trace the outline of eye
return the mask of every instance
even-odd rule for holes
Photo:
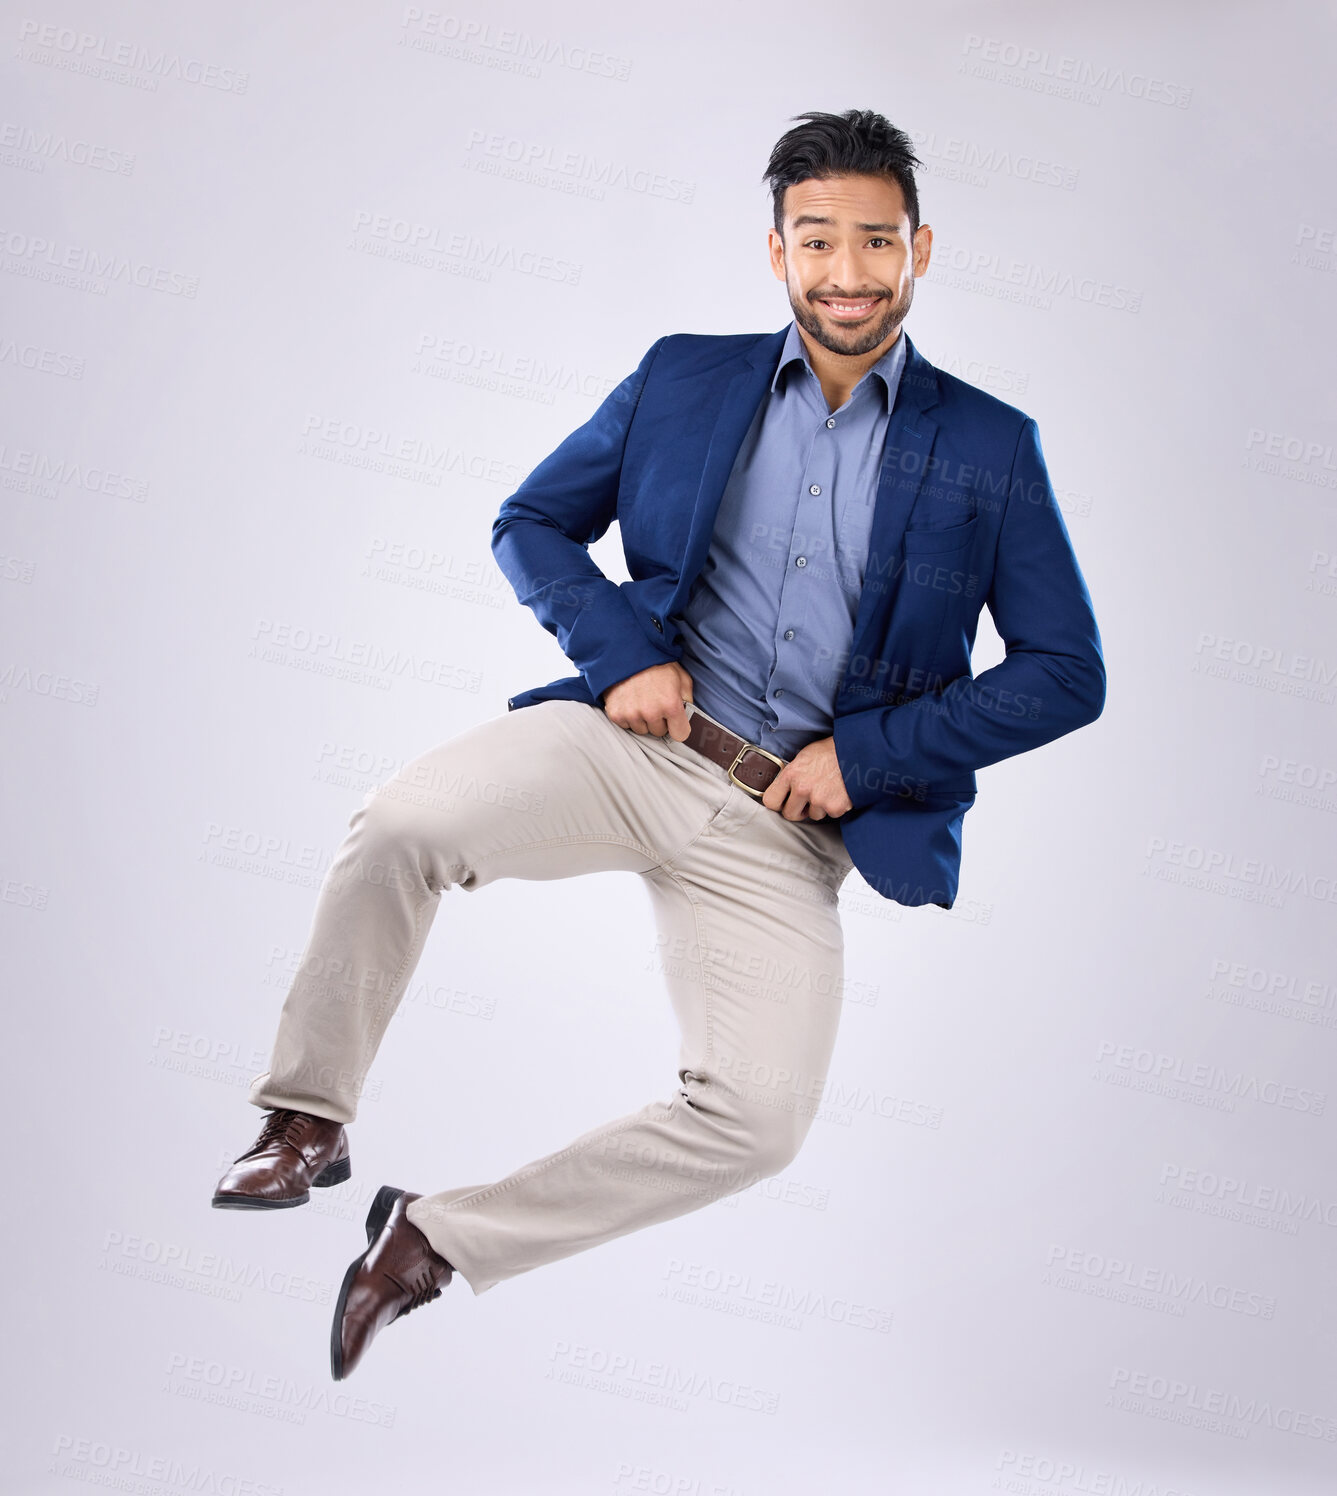
[[[825,246],[826,242],[818,239],[814,239],[805,242],[805,247]]]
[[[883,238],[875,238],[869,242],[876,245],[884,245],[890,243],[890,240]]]

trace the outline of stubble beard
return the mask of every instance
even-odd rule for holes
[[[846,356],[860,356],[872,351],[890,337],[903,321],[912,305],[914,282],[912,277],[908,282],[903,296],[896,300],[884,295],[881,300],[881,309],[868,325],[851,326],[844,337],[831,332],[807,299],[797,297],[787,279],[786,287],[794,317],[800,327],[820,346],[833,353]]]

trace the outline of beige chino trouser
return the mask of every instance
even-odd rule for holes
[[[665,980],[681,1033],[675,1084],[663,1096],[492,1183],[451,1189],[411,1202],[407,1216],[478,1294],[508,1278],[701,1207],[780,1171],[796,1156],[820,1102],[841,1010],[844,947],[836,893],[852,865],[835,819],[789,821],[731,782],[727,771],[685,744],[623,729],[587,703],[547,699],[476,725],[411,762],[365,799],[323,881],[305,954],[282,1008],[269,1070],[254,1078],[248,1099],[258,1107],[290,1107],[351,1123],[370,1065],[415,968],[445,889],[476,890],[501,877],[544,880],[619,869],[641,874],[650,893]]]

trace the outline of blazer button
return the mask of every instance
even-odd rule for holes
[[[663,628],[659,618],[652,616],[652,623],[661,634],[663,632]]]

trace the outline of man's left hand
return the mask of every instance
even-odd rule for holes
[[[798,752],[780,772],[762,796],[762,804],[791,820],[820,819],[840,816],[852,808],[839,767],[833,738],[829,736],[810,743]]]

